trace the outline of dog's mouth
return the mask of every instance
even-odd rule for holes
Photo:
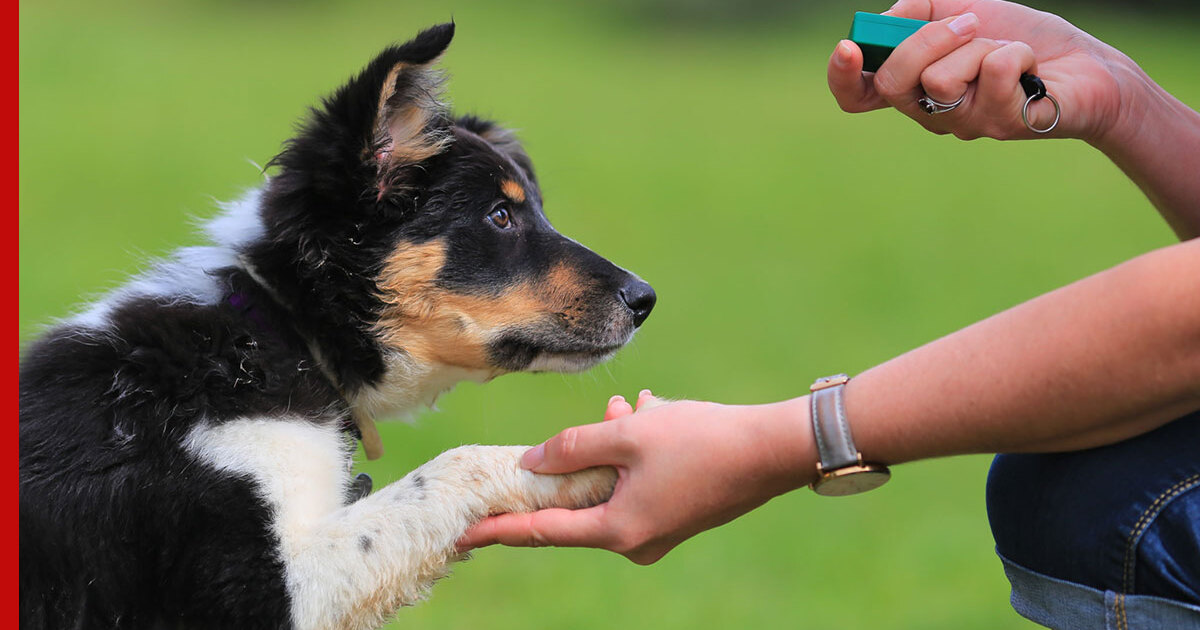
[[[490,344],[488,350],[490,362],[497,367],[510,371],[545,372],[582,372],[610,359],[633,338],[635,327],[630,322],[613,325],[595,335],[573,330],[534,328],[520,328],[506,331]]]
[[[502,370],[536,372],[582,372],[608,360],[631,341],[636,330],[646,319],[656,300],[653,288],[631,274],[626,284],[616,291],[615,300],[602,295],[594,301],[580,296],[571,301],[570,305],[537,322],[505,328],[487,345],[488,363]]]

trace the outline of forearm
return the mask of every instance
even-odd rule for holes
[[[1103,445],[1142,433],[1200,407],[1200,239],[1162,249],[1040,297],[877,366],[851,380],[845,391],[846,411],[857,446],[867,461],[891,464],[961,453],[1071,450]],[[575,512],[560,510],[490,518],[459,542],[464,549],[487,544],[592,546],[614,550],[639,563],[652,563],[688,537],[736,518],[773,497],[815,481],[817,460],[807,395],[771,404],[735,406],[693,401],[661,402],[645,391],[639,396],[637,413],[619,396],[610,400],[604,422],[569,428],[524,456],[523,465],[536,472],[551,473],[579,470],[600,464],[615,465],[620,475],[612,500],[603,506]]]
[[[1103,152],[1134,181],[1160,212],[1182,241],[1200,236],[1200,114],[1168,93],[1151,79],[1131,59],[1111,48],[1107,64],[1120,88],[1120,104],[1115,124],[1087,141]]]
[[[1200,407],[1200,240],[1156,251],[1018,306],[871,369],[852,380],[846,391],[847,410],[860,451],[870,460],[894,463],[962,453],[1075,450],[1112,443],[1144,432]]]

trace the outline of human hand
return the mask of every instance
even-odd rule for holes
[[[848,39],[838,43],[828,65],[828,84],[841,109],[853,114],[892,106],[934,133],[952,133],[963,140],[989,136],[1000,140],[1036,137],[1022,122],[1021,113],[1026,97],[1017,80],[1024,73],[1037,74],[1061,105],[1062,117],[1052,136],[1081,138],[1095,144],[1121,121],[1122,73],[1115,69],[1132,63],[1125,56],[1057,16],[1017,4],[995,0],[899,0],[886,15],[933,21],[902,42],[874,75],[862,73],[862,51]],[[1044,99],[1030,105],[1030,124],[1042,130],[1054,120],[1054,106]],[[965,96],[961,105],[952,111],[929,116],[916,102],[924,95],[946,104]]]
[[[550,509],[524,514],[506,514],[488,518],[470,530],[458,544],[462,550],[498,543],[513,546],[557,546],[590,547],[612,550],[639,564],[652,564],[689,537],[732,520],[777,495],[808,483],[815,475],[816,457],[807,420],[807,397],[768,405],[736,406],[694,401],[665,402],[646,391],[639,396],[636,411],[619,395],[610,400],[603,423],[570,428],[525,454],[522,464],[539,473],[563,473],[600,465],[615,465],[619,476],[613,496],[606,504],[580,510]]]

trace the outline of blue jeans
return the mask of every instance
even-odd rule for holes
[[[1052,628],[1169,629],[1200,629],[1200,411],[1132,439],[1105,447],[1070,453],[996,456],[989,475],[987,495],[988,513],[997,548],[1012,586],[1012,605],[1021,615]]]

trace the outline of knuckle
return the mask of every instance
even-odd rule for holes
[[[997,52],[984,57],[981,63],[980,75],[997,76],[1005,76],[1016,72],[1016,59],[1008,55]]]
[[[1034,56],[1034,52],[1032,48],[1028,43],[1021,41],[1017,41],[1010,44],[1013,48],[1022,54],[1027,55],[1031,57]]]
[[[943,71],[928,68],[921,75],[921,84],[930,95],[936,97],[948,98],[953,95],[953,91],[958,83],[955,79]]]
[[[555,442],[554,454],[560,461],[568,461],[578,452],[579,429],[575,426],[562,431]]]
[[[614,431],[613,447],[620,455],[627,456],[636,452],[636,446],[639,442],[638,435],[638,423],[623,419],[618,421],[617,425],[613,427]]]

